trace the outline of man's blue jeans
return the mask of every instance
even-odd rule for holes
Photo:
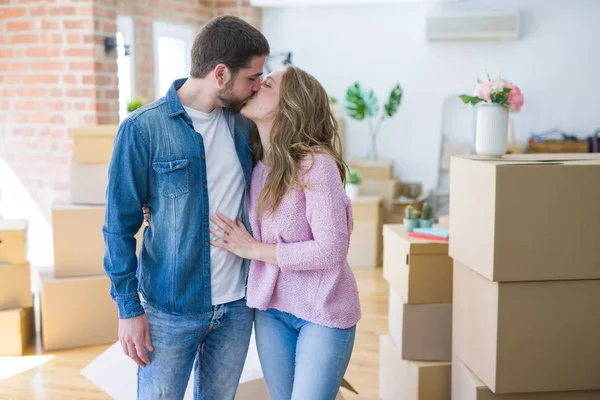
[[[143,305],[148,318],[151,339],[154,351],[149,353],[151,364],[138,369],[138,400],[153,400],[157,399],[178,400],[183,399],[192,369],[194,366],[194,399],[199,400],[233,400],[235,395],[246,358],[253,325],[253,309],[246,307],[246,299],[212,307],[212,312],[198,316],[178,316],[162,312],[144,302]]]

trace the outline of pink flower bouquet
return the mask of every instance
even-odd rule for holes
[[[506,107],[511,111],[516,112],[520,111],[524,103],[524,96],[519,87],[507,80],[499,77],[490,79],[488,75],[488,81],[482,81],[478,80],[474,95],[475,96],[463,95],[459,96],[465,104],[470,104],[475,105],[481,102],[487,102],[496,103]]]

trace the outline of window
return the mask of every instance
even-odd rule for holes
[[[155,83],[155,97],[158,98],[165,95],[174,80],[181,78],[188,77],[190,69],[190,54],[192,45],[194,38],[194,29],[190,27],[179,26],[160,22],[154,22],[153,26],[154,34],[154,61]]]
[[[133,21],[131,17],[119,16],[117,19],[117,32],[116,36],[117,42],[118,85],[119,95],[119,115],[121,122],[127,117],[127,105],[135,95],[134,47],[134,34]]]

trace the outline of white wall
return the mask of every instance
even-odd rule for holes
[[[465,0],[447,4],[413,3],[390,5],[377,5],[270,8],[263,11],[263,30],[274,51],[292,50],[294,64],[308,70],[321,81],[329,93],[343,100],[346,88],[356,80],[374,89],[382,102],[394,83],[399,81],[405,90],[405,98],[398,114],[383,124],[379,140],[379,157],[395,159],[397,173],[402,180],[421,180],[427,188],[435,187],[438,168],[442,103],[444,97],[452,93],[472,92],[477,76],[484,77],[486,69],[492,74],[499,72],[520,86],[526,96],[522,113],[515,115],[516,140],[525,141],[530,128],[540,132],[555,127],[586,137],[600,126],[600,0]],[[453,10],[502,10],[519,9],[522,13],[522,34],[520,40],[509,42],[427,42],[425,38],[425,18],[428,12],[438,8]],[[346,152],[349,158],[365,156],[369,145],[366,123],[347,119]]]

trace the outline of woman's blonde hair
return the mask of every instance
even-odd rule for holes
[[[342,147],[337,122],[331,110],[329,96],[317,79],[297,67],[290,66],[285,69],[280,87],[281,96],[279,104],[279,111],[273,125],[269,151],[266,155],[267,163],[270,167],[268,176],[259,198],[259,215],[274,212],[290,189],[302,187],[301,174],[311,169],[301,170],[302,161],[318,153],[329,154],[336,162],[342,184],[346,183],[346,173],[348,168],[342,157]],[[264,153],[258,133],[255,127],[252,137],[253,152],[255,162],[263,158]]]

